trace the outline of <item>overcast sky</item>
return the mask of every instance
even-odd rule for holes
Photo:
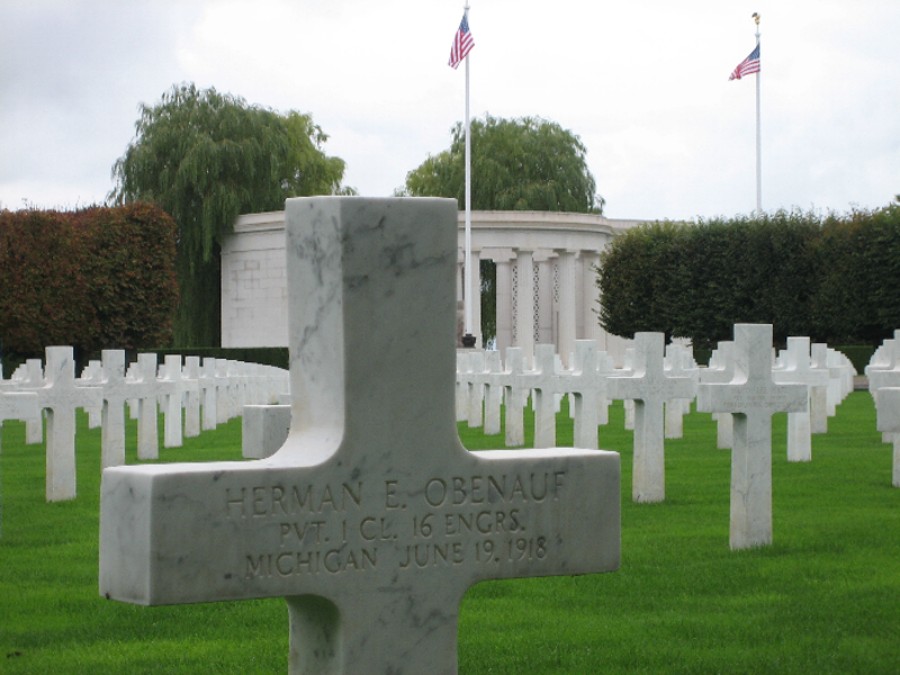
[[[762,68],[763,207],[845,211],[884,206],[900,191],[900,6],[899,0],[729,0],[638,0],[608,4],[583,0],[471,0],[471,110],[473,117],[544,116],[577,134],[586,145],[588,162],[610,217],[650,219],[744,215],[755,208],[755,76],[729,82],[728,75],[755,45],[753,11],[762,14]],[[453,0],[0,0],[0,207],[74,208],[103,201],[112,186],[111,167],[133,138],[139,103],[154,104],[174,83],[189,82],[231,93],[264,107],[308,112],[330,137],[325,150],[346,160],[345,182],[368,196],[389,196],[426,157],[449,147],[451,127],[465,115],[465,72],[447,67],[451,42],[462,15],[462,1]]]

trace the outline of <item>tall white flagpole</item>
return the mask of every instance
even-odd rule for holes
[[[469,54],[465,56],[466,66],[465,121],[465,245],[464,270],[465,274],[464,287],[464,320],[465,334],[462,341],[464,347],[474,347],[476,340],[472,332],[473,315],[473,284],[471,242],[471,151],[470,128],[470,79]],[[464,9],[466,20],[470,6],[467,2]]]
[[[756,213],[757,217],[762,217],[762,189],[761,182],[762,178],[761,153],[761,105],[760,101],[761,85],[761,69],[756,74]],[[756,33],[757,47],[760,43],[760,32],[759,28],[760,20],[760,13],[752,14],[756,24]]]

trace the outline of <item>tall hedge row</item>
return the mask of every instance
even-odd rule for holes
[[[879,343],[900,325],[900,203],[876,211],[855,212],[844,217],[782,212],[756,219],[711,220],[685,224],[655,223],[636,228],[616,238],[601,256],[597,282],[601,295],[600,322],[609,333],[630,337],[637,331],[659,331],[670,337],[689,337],[697,347],[709,347],[732,336],[734,322],[773,323],[778,342],[791,335],[804,335],[831,343]]]
[[[72,345],[84,353],[112,347],[131,349],[170,343],[173,313],[178,300],[178,288],[174,267],[176,239],[175,221],[157,207],[142,202],[115,208],[95,207],[73,212],[26,210],[0,212],[0,347],[4,353],[39,357],[47,345]]]

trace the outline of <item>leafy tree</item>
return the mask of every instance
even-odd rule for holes
[[[505,119],[488,116],[471,121],[472,171],[472,208],[482,210],[527,210],[581,212],[602,212],[603,199],[596,194],[596,183],[586,164],[586,148],[578,137],[556,123],[536,117]],[[418,167],[407,174],[405,193],[416,196],[437,196],[455,198],[463,205],[465,186],[465,131],[461,122],[452,129],[451,147],[435,156],[430,156]]]
[[[345,163],[322,152],[327,136],[307,115],[292,111],[283,116],[270,109],[249,105],[241,98],[211,89],[200,90],[193,84],[174,85],[155,106],[141,105],[135,138],[112,168],[116,186],[110,196],[119,204],[141,199],[156,203],[172,215],[178,226],[177,267],[182,296],[175,320],[175,344],[179,346],[216,346],[220,340],[220,245],[223,237],[231,232],[235,218],[242,213],[281,209],[287,197],[339,192]]]
[[[471,122],[472,172],[472,208],[479,210],[519,210],[585,212],[601,213],[604,201],[596,192],[596,183],[586,164],[586,148],[575,134],[556,123],[537,117],[503,119],[487,115]],[[405,187],[397,194],[456,198],[462,209],[465,196],[465,128],[458,122],[451,131],[451,144],[449,149],[429,157],[418,167],[407,174]],[[495,297],[495,265],[490,261],[482,261],[482,332],[486,339],[496,334]]]

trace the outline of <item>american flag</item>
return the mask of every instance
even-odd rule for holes
[[[464,13],[459,28],[454,37],[450,55],[449,64],[455,70],[458,66],[466,57],[474,45],[474,41],[470,32],[467,17],[467,13]]]
[[[746,59],[739,64],[730,75],[729,80],[741,79],[743,76],[760,72],[760,46],[758,43],[755,48]]]

